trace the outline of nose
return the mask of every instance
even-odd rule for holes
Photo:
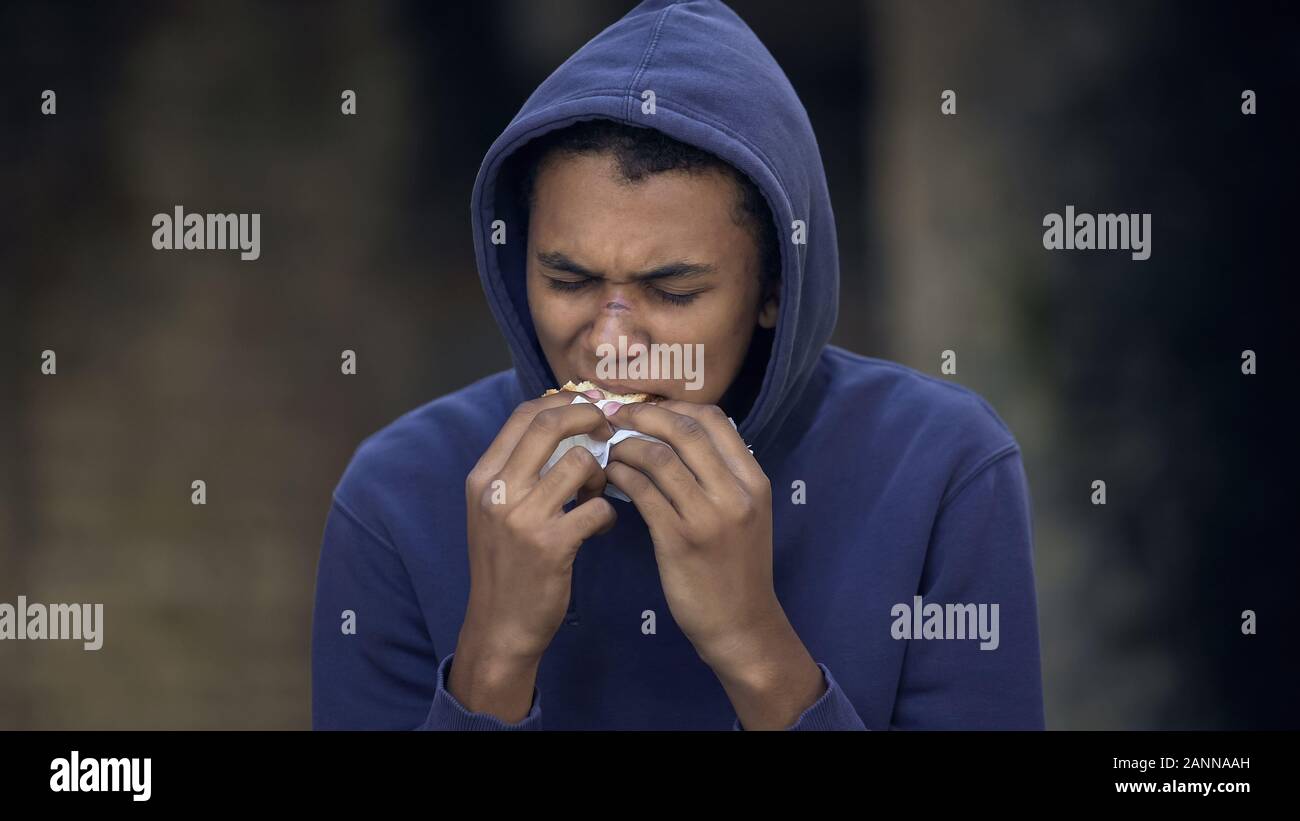
[[[611,345],[615,351],[626,350],[628,346],[637,343],[648,344],[649,340],[638,319],[638,311],[630,306],[630,301],[620,295],[614,295],[603,300],[598,314],[592,322],[588,340],[591,354],[599,358],[602,345]],[[620,347],[620,336],[625,340]]]

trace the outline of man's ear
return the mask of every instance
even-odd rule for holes
[[[779,280],[769,285],[758,315],[758,325],[763,328],[768,329],[774,328],[777,322],[779,310],[780,282]]]

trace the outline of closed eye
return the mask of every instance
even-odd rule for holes
[[[546,277],[548,286],[558,291],[567,292],[571,292],[579,290],[591,283],[593,278],[585,278],[577,280],[564,280],[551,277]]]
[[[680,294],[662,290],[657,288],[650,288],[657,296],[666,302],[676,305],[683,305],[688,304],[696,298],[697,293]]]
[[[559,292],[572,293],[582,290],[598,278],[592,277],[586,277],[579,279],[569,280],[546,276],[547,286]],[[655,287],[647,282],[645,286],[656,297],[666,303],[674,305],[685,305],[691,303],[697,296],[699,292],[686,293],[682,294],[663,290]]]

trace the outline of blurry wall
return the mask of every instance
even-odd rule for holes
[[[317,553],[330,493],[359,441],[413,407],[510,364],[478,284],[466,213],[481,155],[536,85],[562,60],[632,5],[595,0],[300,5],[239,2],[201,4],[6,5],[0,12],[1,324],[6,342],[0,392],[0,601],[104,602],[106,649],[88,654],[73,642],[0,643],[0,728],[280,728],[310,726],[309,635]],[[1295,707],[1284,697],[1279,632],[1242,640],[1236,615],[1248,606],[1268,613],[1273,632],[1293,610],[1278,579],[1296,577],[1278,526],[1290,500],[1279,461],[1282,294],[1288,94],[1294,99],[1294,13],[1278,5],[1205,7],[1174,16],[1170,4],[874,3],[733,2],[783,66],[807,106],[824,155],[841,241],[842,301],[835,343],[938,375],[940,350],[958,351],[957,380],[986,395],[1025,449],[1034,509],[1049,727],[1295,726]],[[1154,211],[1153,259],[1043,251],[1041,217],[1069,203],[1088,211]],[[150,217],[179,203],[189,210],[261,212],[262,259],[250,265],[229,252],[154,253]],[[1257,379],[1240,376],[1239,352],[1268,349]],[[1258,90],[1261,115],[1241,117],[1238,94]],[[1092,479],[1108,479],[1108,506],[1088,504]],[[39,93],[57,90],[58,116],[39,116]],[[358,116],[338,114],[342,89],[358,92]],[[939,93],[957,90],[958,115],[940,116]],[[58,377],[39,374],[40,352],[57,351]],[[339,375],[341,350],[357,351],[358,375]],[[207,506],[190,505],[192,480],[207,481]]]
[[[867,34],[878,99],[873,112],[868,166],[875,176],[868,193],[879,220],[865,228],[877,240],[887,308],[877,313],[891,357],[938,375],[941,350],[958,352],[957,380],[988,396],[1022,444],[1033,502],[1048,727],[1086,729],[1295,728],[1300,722],[1292,692],[1296,673],[1294,580],[1300,578],[1289,524],[1295,489],[1281,447],[1295,436],[1282,399],[1287,367],[1283,335],[1294,301],[1283,294],[1295,265],[1287,244],[1295,185],[1296,7],[1285,3],[1007,3],[871,3]],[[1152,213],[1151,258],[1138,262],[1122,251],[1045,251],[1042,218],[1069,205],[1084,213]],[[1243,377],[1241,353],[1249,348],[1274,364]],[[1243,89],[1272,102],[1253,117],[1241,114]],[[1241,613],[1253,609],[1262,624],[1256,636],[1242,636]],[[939,94],[957,91],[957,115],[941,117]],[[1090,503],[1095,479],[1107,483],[1106,506]]]

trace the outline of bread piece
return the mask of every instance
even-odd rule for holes
[[[652,403],[663,399],[664,397],[652,394],[643,393],[627,394],[618,394],[606,391],[589,381],[584,381],[575,385],[571,380],[560,388],[548,389],[542,396],[552,395],[564,391],[583,393],[589,390],[598,390],[604,395],[605,399],[617,401],[623,404],[646,402]]]

